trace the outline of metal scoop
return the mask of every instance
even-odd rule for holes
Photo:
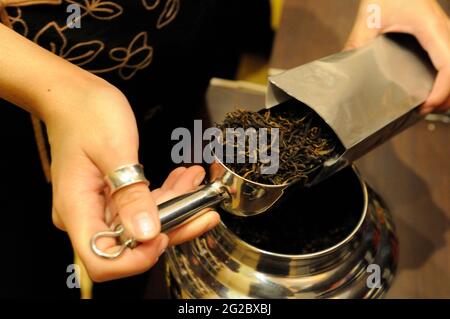
[[[158,205],[162,232],[168,231],[180,226],[191,219],[196,218],[207,211],[207,209],[219,204],[225,211],[238,216],[250,216],[259,214],[268,210],[283,194],[285,189],[293,183],[278,185],[267,185],[251,181],[240,176],[230,170],[223,164],[217,160],[210,165],[210,173],[212,182],[191,193],[180,196]],[[113,230],[96,233],[91,240],[91,247],[94,253],[105,258],[113,259],[121,255],[126,248],[133,248],[139,243],[134,239],[126,236],[123,226],[119,224],[112,226]],[[112,237],[117,239],[120,244],[120,248],[111,254],[103,251],[97,247],[96,242],[100,237]]]

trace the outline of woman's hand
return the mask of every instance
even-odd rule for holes
[[[68,232],[75,250],[83,261],[93,281],[108,280],[140,273],[150,268],[169,244],[176,244],[193,238],[214,227],[219,221],[218,213],[210,212],[166,235],[160,232],[160,224],[156,204],[193,190],[203,181],[206,172],[199,166],[175,169],[168,177],[162,187],[151,192],[145,184],[137,184],[129,186],[115,193],[109,206],[114,208],[114,214],[118,214],[122,223],[129,234],[143,243],[133,250],[127,249],[121,257],[115,260],[106,260],[93,254],[90,247],[90,240],[93,234],[108,229],[104,216],[106,205],[104,175],[122,165],[138,162],[138,136],[134,117],[126,98],[116,89],[107,86],[90,89],[88,94],[83,94],[84,104],[75,112],[66,110],[48,117],[47,124],[52,156],[51,170],[53,190],[53,218],[55,225]],[[102,250],[117,250],[115,240],[103,238],[97,243]]]
[[[205,174],[201,167],[179,168],[171,173],[162,187],[151,192],[145,184],[137,184],[126,187],[113,195],[111,203],[128,233],[144,243],[132,250],[128,250],[117,260],[106,260],[94,254],[90,247],[90,240],[95,233],[109,229],[104,218],[107,201],[104,195],[105,185],[104,176],[122,165],[138,163],[138,134],[133,112],[127,100],[120,91],[103,80],[62,59],[0,24],[0,97],[5,99],[33,113],[44,121],[47,127],[52,157],[51,169],[53,192],[53,222],[60,228],[67,231],[75,250],[83,261],[93,281],[103,281],[132,275],[143,272],[152,266],[168,244],[176,244],[197,236],[215,226],[220,219],[217,213],[209,212],[168,234],[161,234],[157,208],[158,203],[193,190],[200,184]],[[101,239],[97,244],[103,249],[114,248],[114,240]],[[50,213],[41,217],[50,218]]]
[[[434,86],[426,101],[421,108],[421,112],[425,114],[432,111],[442,111],[450,109],[450,21],[443,10],[435,0],[362,0],[356,20],[352,31],[346,44],[346,49],[352,49],[362,46],[380,34],[390,32],[395,32],[408,33],[414,35],[418,40],[422,46],[428,53],[438,73]],[[370,28],[367,22],[369,17],[372,13],[368,11],[368,6],[375,4],[379,5],[381,16],[381,23],[380,28]]]

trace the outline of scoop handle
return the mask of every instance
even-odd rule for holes
[[[162,232],[167,232],[180,226],[186,223],[190,220],[198,217],[208,211],[207,208],[213,207],[229,197],[225,188],[218,180],[216,182],[206,185],[193,192],[176,197],[159,205],[158,206]],[[134,248],[139,244],[135,239],[128,236],[125,232],[124,228],[121,224],[117,224],[114,228],[115,229],[96,233],[91,240],[91,249],[97,255],[109,259],[114,259],[118,257],[124,252],[126,248]],[[106,252],[97,247],[97,240],[103,237],[109,237],[116,238],[120,245],[119,249],[113,252]]]
[[[164,232],[177,228],[190,220],[198,217],[206,212],[206,209],[214,206],[218,204],[228,197],[228,194],[220,183],[216,181],[216,183],[209,184],[191,193],[185,194],[158,205],[161,227],[161,231]]]

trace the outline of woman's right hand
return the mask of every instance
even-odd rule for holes
[[[95,233],[109,229],[105,221],[107,199],[104,195],[105,185],[104,176],[120,166],[138,163],[138,149],[139,139],[134,115],[128,101],[119,90],[103,80],[83,70],[47,51],[0,24],[0,96],[33,113],[46,123],[51,149],[51,175],[53,191],[53,219],[57,227],[67,231],[75,250],[84,263],[93,281],[104,281],[141,273],[151,267],[168,244],[176,244],[197,236],[215,226],[220,219],[217,213],[209,212],[168,234],[161,234],[157,208],[158,203],[195,189],[203,179],[205,172],[201,167],[179,168],[171,173],[161,188],[151,192],[145,184],[134,184],[118,191],[112,197],[112,204],[127,232],[143,243],[133,250],[127,249],[121,257],[114,260],[103,259],[91,252],[90,241]],[[97,244],[103,249],[113,248],[115,241],[102,238]],[[42,214],[42,218],[50,218],[50,212]]]
[[[171,173],[161,188],[151,192],[145,184],[134,184],[118,191],[112,197],[113,213],[118,215],[127,232],[143,244],[132,250],[127,249],[123,255],[115,260],[106,260],[93,254],[90,247],[90,240],[93,234],[108,229],[104,214],[108,199],[103,194],[105,187],[104,176],[118,167],[128,164],[138,163],[138,135],[134,115],[125,97],[115,88],[103,83],[96,86],[89,85],[81,96],[80,104],[75,110],[65,109],[47,116],[46,120],[52,157],[51,171],[53,190],[53,218],[55,225],[68,232],[73,245],[94,281],[103,281],[138,274],[150,268],[169,244],[176,244],[200,235],[216,225],[219,220],[218,213],[210,212],[166,235],[161,233],[157,207],[158,203],[194,190],[203,181],[205,174],[203,167],[178,168]],[[117,249],[115,240],[102,238],[97,243],[102,250]]]

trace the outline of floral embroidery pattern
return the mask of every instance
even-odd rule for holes
[[[175,19],[179,11],[180,7],[180,0],[167,0],[165,4],[164,8],[158,19],[157,24],[157,28],[160,29],[169,24]],[[144,7],[148,10],[154,10],[160,4],[160,0],[141,0]]]
[[[22,12],[20,8],[16,6],[15,10],[15,14],[9,14],[9,19],[10,23],[14,30],[26,37],[28,36],[29,31],[28,27],[26,23],[23,19],[22,16]]]
[[[160,1],[161,0],[141,0],[144,7],[148,10],[152,10],[156,8],[159,5]]]
[[[89,63],[93,62],[106,47],[103,41],[95,40],[80,42],[72,46],[68,46],[68,40],[64,32],[70,27],[65,24],[61,26],[55,21],[51,21],[36,33],[32,40],[42,47],[76,65],[83,66],[86,70],[96,74],[111,72],[117,70],[120,77],[125,80],[131,79],[137,72],[149,66],[153,59],[153,47],[148,44],[148,33],[144,31],[136,35],[126,47],[118,47],[110,49],[108,53],[110,60],[114,62],[111,66],[100,69],[89,67]],[[111,0],[64,0],[68,3],[78,5],[82,11],[81,15],[76,19],[80,20],[90,17],[99,20],[112,20],[123,14],[122,6]],[[10,7],[8,19],[16,31],[27,37],[30,33],[26,22],[23,18],[20,6],[24,6],[36,4],[61,4],[63,0],[2,0]],[[156,28],[160,29],[170,24],[176,17],[180,9],[180,0],[166,0],[164,6],[157,20]],[[143,7],[150,11],[155,9],[161,4],[161,0],[141,0]]]
[[[138,70],[146,68],[151,63],[153,56],[153,48],[147,44],[147,32],[141,32],[134,38],[127,48],[119,47],[120,48],[115,48],[110,51],[110,58],[121,63],[118,67],[120,76],[124,79],[127,80],[134,76],[134,75]]]
[[[104,48],[102,41],[96,40],[78,43],[66,50],[67,44],[67,40],[61,29],[56,22],[51,22],[37,33],[33,40],[35,43],[57,55],[58,55],[75,64],[82,66],[94,60],[97,56]]]
[[[119,5],[111,1],[95,0],[66,0],[67,2],[72,4],[76,4],[83,9],[85,15],[89,15],[96,19],[103,20],[110,20],[115,18],[119,16],[123,13],[123,8]]]
[[[160,29],[171,23],[176,17],[179,11],[180,7],[180,0],[168,0],[161,15],[160,16],[157,23],[157,28]]]
[[[62,0],[2,0],[6,7],[15,6],[25,6],[39,4],[61,4],[62,2]]]
[[[131,79],[138,71],[147,67],[151,64],[153,57],[153,48],[149,45],[147,32],[141,32],[134,37],[127,47],[117,47],[109,50],[109,58],[116,63],[108,68],[97,70],[89,70],[88,64],[95,60],[100,53],[105,50],[105,43],[99,40],[80,42],[68,48],[68,41],[64,33],[69,27],[68,25],[61,26],[55,21],[50,21],[33,37],[34,42],[66,60],[79,66],[85,66],[85,69],[93,73],[103,73],[117,70],[120,77],[125,80]],[[22,11],[20,7],[41,4],[56,5],[62,4],[63,0],[0,0],[0,20],[27,38],[30,31],[27,24],[22,15]],[[80,20],[88,16],[100,20],[111,20],[120,16],[123,12],[123,8],[118,4],[112,1],[96,0],[65,0],[67,3],[79,5],[83,12],[77,19]],[[50,158],[43,133],[43,123],[38,119],[32,116],[32,121],[42,167],[48,182],[50,182]],[[165,5],[157,21],[156,28],[160,29],[170,24],[176,17],[180,8],[180,0],[166,0]],[[141,0],[143,7],[149,11],[156,9],[162,0]]]

